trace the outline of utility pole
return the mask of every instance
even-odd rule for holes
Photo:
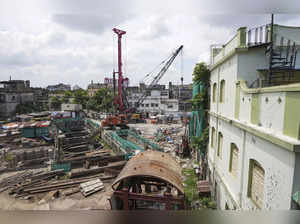
[[[122,111],[124,110],[124,105],[122,95],[123,94],[122,91],[123,78],[122,75],[122,48],[121,43],[122,35],[126,34],[126,31],[124,31],[114,28],[113,30],[118,36],[118,73],[118,86],[119,110]]]

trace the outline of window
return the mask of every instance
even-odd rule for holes
[[[248,198],[249,196],[258,208],[261,208],[263,204],[264,192],[264,174],[265,174],[264,170],[260,164],[256,161],[251,159],[250,162],[249,169],[249,173],[248,192]]]
[[[234,143],[231,143],[230,158],[229,168],[229,172],[231,172],[233,176],[237,176],[238,169],[238,165],[239,151],[237,147]]]
[[[149,107],[149,104],[145,104],[145,107]]]
[[[211,134],[211,147],[214,148],[215,134],[215,129],[216,128],[212,127]]]
[[[223,136],[221,132],[219,132],[218,135],[218,144],[217,151],[217,155],[221,160],[222,158],[222,148],[223,140]]]
[[[168,105],[168,108],[173,108],[173,105]]]
[[[153,103],[151,103],[151,107],[154,107],[156,105]]]
[[[221,103],[224,102],[225,96],[225,80],[222,80],[220,84],[220,99],[219,100]]]
[[[213,97],[212,101],[215,102],[216,102],[216,93],[217,85],[215,82],[213,85],[213,90],[212,99]]]

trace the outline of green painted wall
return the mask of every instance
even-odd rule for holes
[[[236,86],[235,102],[235,110],[234,115],[235,119],[239,119],[240,107],[240,87],[239,82]]]
[[[237,47],[246,47],[246,27],[240,27],[238,30],[238,40],[239,46]]]
[[[294,138],[299,139],[299,135],[300,115],[299,117],[300,109],[300,92],[287,92],[286,95],[285,109],[284,120],[283,134]]]
[[[22,131],[22,136],[26,138],[32,138],[36,137],[35,134],[35,128],[31,127],[25,127],[27,128],[23,128]]]
[[[259,124],[260,120],[259,122],[259,112],[260,108],[259,99],[259,95],[257,94],[252,94],[251,109],[251,123],[253,124],[257,124],[255,125]]]

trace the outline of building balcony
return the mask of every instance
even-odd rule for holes
[[[254,125],[260,128],[264,128],[277,135],[285,136],[300,141],[300,117],[298,117],[300,105],[300,83],[262,88],[248,88],[245,81],[239,80],[236,85],[236,96],[234,118],[246,124]]]

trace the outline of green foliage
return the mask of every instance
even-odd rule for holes
[[[62,105],[62,100],[57,96],[52,96],[50,99],[50,104],[52,108],[56,109],[60,109],[61,103]]]
[[[23,114],[35,112],[40,111],[42,111],[43,108],[42,107],[38,105],[33,103],[34,102],[27,102],[19,104],[16,107],[16,113],[19,114]]]
[[[72,91],[65,91],[63,96],[62,101],[64,103],[68,103],[70,98],[74,95],[73,94]]]
[[[69,174],[67,174],[59,178],[61,180],[66,180],[70,178]]]
[[[210,198],[203,198],[201,199],[200,199],[202,207],[203,208],[214,209],[218,208],[216,206],[216,203]]]
[[[195,83],[199,83],[200,81],[203,85],[203,88],[200,93],[199,92],[196,96],[195,95],[191,101],[192,103],[193,110],[199,110],[199,109],[202,104],[204,110],[208,108],[209,101],[207,91],[207,86],[209,86],[210,71],[209,70],[208,66],[203,62],[200,63],[197,63],[195,67],[194,66],[193,77],[193,82]]]
[[[74,100],[73,98],[73,103],[77,104],[81,104],[83,109],[87,108],[86,107],[86,105],[89,99],[87,90],[79,89],[73,92],[73,94]]]
[[[193,82],[197,82],[201,81],[202,83],[207,84],[209,82],[210,72],[207,64],[203,62],[199,63],[197,63],[194,69],[193,74]]]
[[[102,88],[96,92],[94,96],[89,99],[87,103],[87,108],[92,110],[99,111],[112,112],[113,110],[113,94],[111,90],[112,89]]]
[[[14,158],[14,154],[10,153],[6,155],[5,160],[8,161],[12,161]]]
[[[200,149],[201,152],[205,153],[209,139],[209,127],[206,127],[203,131],[202,135],[199,137],[193,136],[191,139],[191,145],[193,148]]]
[[[197,94],[191,101],[193,110],[199,110],[200,105],[203,105],[205,109],[206,107],[208,98],[207,100],[207,93],[206,89],[203,89],[203,91]]]
[[[195,200],[198,200],[199,198],[199,196],[197,188],[197,180],[198,180],[194,171],[194,169],[190,169],[184,168],[182,172],[185,177],[184,186],[184,192],[187,199],[188,203],[190,203]]]

